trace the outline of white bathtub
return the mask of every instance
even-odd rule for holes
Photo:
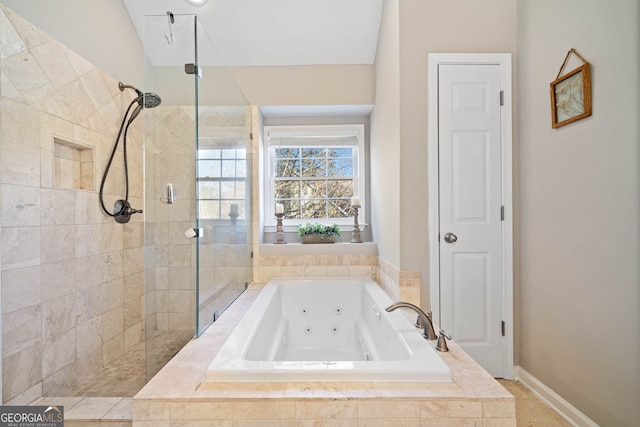
[[[378,382],[382,381],[451,382],[451,372],[434,348],[435,341],[427,341],[399,309],[389,314],[383,309],[393,303],[377,284],[369,279],[274,279],[267,284],[209,365],[205,381],[275,382],[294,381],[357,381]]]

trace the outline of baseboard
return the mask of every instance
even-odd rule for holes
[[[596,423],[547,386],[524,369],[516,365],[514,374],[516,379],[518,380],[534,394],[566,420],[574,426],[579,427],[600,427]]]

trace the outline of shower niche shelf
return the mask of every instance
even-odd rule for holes
[[[54,187],[61,188],[83,190],[95,190],[95,172],[94,151],[93,147],[84,145],[54,137]]]

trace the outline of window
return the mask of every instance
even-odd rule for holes
[[[198,153],[198,207],[200,219],[228,219],[234,216],[240,219],[246,219],[246,191],[247,169],[246,148],[199,148]]]
[[[287,226],[310,222],[333,223],[344,225],[352,224],[351,197],[358,197],[363,206],[364,184],[364,125],[342,125],[340,126],[265,126],[265,169],[268,173],[265,182],[265,226],[274,225],[275,204],[283,204]]]

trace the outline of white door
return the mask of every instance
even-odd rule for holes
[[[502,221],[501,110],[501,72],[499,64],[443,64],[438,67],[438,121],[439,175],[440,326],[470,355],[495,377],[503,377],[505,365],[503,311]]]

